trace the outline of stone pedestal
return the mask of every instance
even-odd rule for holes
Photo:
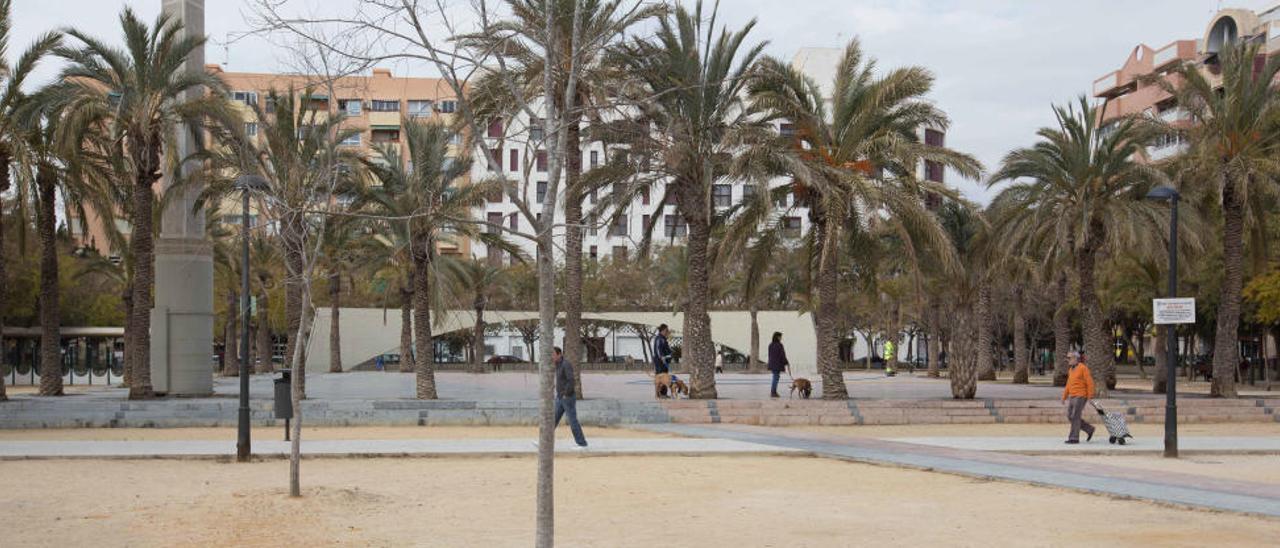
[[[151,312],[151,364],[153,385],[156,392],[173,396],[199,396],[212,394],[213,384],[213,271],[212,246],[207,237],[204,214],[192,209],[202,188],[187,187],[180,197],[170,197],[162,215],[155,251],[155,305]],[[204,0],[162,0],[162,11],[183,23],[183,35],[204,36]],[[200,149],[202,136],[201,128],[180,128],[175,136],[177,158],[185,158]],[[184,65],[184,71],[193,72],[204,71],[204,51],[202,46],[192,51]],[[163,183],[166,191],[171,191],[174,174],[166,171]],[[181,167],[185,174],[199,166],[189,163]]]

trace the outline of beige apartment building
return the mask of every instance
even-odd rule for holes
[[[375,68],[370,75],[340,77],[329,83],[313,76],[223,71],[219,65],[206,65],[206,70],[221,76],[244,119],[246,133],[251,137],[257,136],[259,125],[255,105],[269,116],[273,108],[269,100],[271,93],[300,95],[309,90],[309,102],[303,107],[316,110],[321,117],[342,112],[345,116],[344,126],[362,130],[340,144],[372,153],[374,144],[398,143],[406,147],[400,135],[404,120],[431,118],[447,121],[457,107],[457,99],[451,87],[441,78],[395,77],[389,69]],[[74,211],[67,210],[68,225],[81,246],[90,247],[109,257],[119,256],[118,251],[112,249],[100,216],[88,210],[84,224]],[[230,196],[220,207],[219,212],[228,224],[240,224],[240,201]],[[441,244],[441,253],[470,254],[470,242],[461,241],[450,244]],[[117,228],[127,236],[129,228],[127,221],[117,220]],[[250,225],[259,224],[257,208],[251,207]]]
[[[1104,101],[1105,107],[1101,115],[1103,124],[1125,116],[1136,115],[1158,116],[1174,124],[1186,119],[1186,114],[1176,107],[1172,97],[1155,82],[1149,81],[1152,77],[1170,79],[1177,78],[1168,72],[1180,62],[1196,63],[1212,79],[1214,75],[1217,56],[1223,47],[1238,40],[1245,40],[1259,43],[1265,56],[1280,54],[1280,4],[1263,10],[1229,9],[1220,10],[1211,17],[1201,37],[1175,40],[1156,49],[1143,43],[1135,47],[1121,67],[1100,77],[1093,82],[1092,94],[1096,98]],[[1158,143],[1148,149],[1148,155],[1151,160],[1158,160],[1169,156],[1180,150],[1182,143],[1171,140]]]

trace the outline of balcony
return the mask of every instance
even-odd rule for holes
[[[1108,95],[1115,90],[1120,87],[1120,75],[1119,71],[1114,71],[1094,81],[1093,88],[1093,93],[1095,97],[1099,97]]]
[[[401,121],[401,113],[397,111],[393,112],[373,111],[367,111],[369,126],[380,127],[388,127],[399,128]]]

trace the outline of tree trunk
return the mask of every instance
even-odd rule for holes
[[[130,362],[128,352],[132,345],[130,342],[131,332],[127,327],[123,336],[124,348],[122,351],[122,367],[123,373],[121,381],[123,387],[128,388],[132,386],[132,371],[129,366]],[[125,322],[127,326],[132,314],[133,284],[127,281],[122,289],[121,297],[124,311]]]
[[[579,399],[583,398],[582,384],[583,342],[580,335],[582,322],[583,255],[582,251],[584,232],[581,226],[583,219],[582,211],[583,193],[579,185],[582,168],[582,153],[580,143],[580,128],[575,116],[571,114],[569,124],[565,129],[565,200],[563,205],[566,225],[565,236],[565,250],[564,333],[563,349],[565,359],[575,366],[573,370],[576,393]]]
[[[927,375],[930,378],[939,378],[940,374],[942,329],[942,321],[940,309],[935,297],[930,299],[930,317],[927,321],[930,331],[928,340]]]
[[[133,342],[132,348],[126,348],[126,366],[133,370],[128,398],[133,400],[154,398],[150,366],[150,316],[153,306],[153,289],[155,281],[153,210],[155,198],[153,188],[159,177],[160,143],[158,139],[147,152],[150,162],[143,162],[132,190],[131,235],[130,240],[133,289],[133,308],[126,328],[134,334],[126,339],[126,344]]]
[[[413,339],[413,290],[415,277],[411,274],[406,283],[401,289],[401,310],[402,322],[400,340],[400,372],[416,372]]]
[[[823,399],[848,399],[848,393],[839,364],[839,346],[838,319],[837,244],[836,229],[829,223],[821,204],[815,204],[810,210],[811,228],[814,232],[815,251],[818,255],[818,265],[815,284],[818,303],[814,316],[814,322],[817,347],[817,367],[823,383]]]
[[[1071,364],[1069,365],[1067,356],[1070,345],[1070,332],[1069,313],[1067,301],[1068,283],[1066,274],[1060,274],[1055,285],[1055,299],[1058,303],[1053,316],[1054,347],[1053,364],[1053,386],[1058,387],[1065,386]]]
[[[330,304],[330,337],[329,373],[343,373],[341,349],[340,345],[341,341],[340,316],[341,300],[341,273],[337,271],[330,274],[329,282]]]
[[[40,244],[40,276],[39,319],[41,327],[40,356],[39,368],[40,382],[39,395],[44,396],[59,396],[63,394],[60,343],[60,309],[58,281],[59,272],[56,233],[55,200],[57,181],[52,166],[41,164],[37,171],[38,210],[37,219]]]
[[[271,329],[269,325],[268,292],[264,288],[259,296],[257,306],[257,315],[258,329],[257,338],[258,342],[257,347],[259,362],[256,369],[260,373],[270,373],[274,371]]]
[[[991,295],[990,284],[985,280],[980,283],[978,300],[974,318],[975,323],[974,328],[975,332],[977,380],[982,381],[996,381],[992,352],[993,338],[991,316]]]
[[[760,334],[758,320],[758,308],[753,302],[749,311],[751,324],[750,329],[750,344],[748,370],[753,371],[758,370],[759,358],[759,352]]]
[[[1098,398],[1107,397],[1109,388],[1108,381],[1113,375],[1113,367],[1112,352],[1104,331],[1101,305],[1095,289],[1096,280],[1095,275],[1096,253],[1102,237],[1095,238],[1091,235],[1090,242],[1081,250],[1078,258],[1079,278],[1079,300],[1081,304],[1081,312],[1087,363],[1094,378]]]
[[[238,342],[237,331],[239,312],[239,297],[237,292],[233,290],[227,293],[228,300],[227,305],[227,316],[224,325],[224,360],[222,374],[226,376],[239,376]]]
[[[1244,203],[1235,185],[1229,181],[1223,186],[1222,197],[1223,227],[1223,276],[1220,292],[1214,348],[1213,373],[1210,389],[1210,397],[1237,397],[1235,374],[1239,361],[1239,327],[1243,270]]]
[[[11,154],[6,146],[0,143],[0,283],[7,283],[6,267],[7,257],[4,242],[4,208],[3,197],[9,190],[11,186]],[[7,354],[3,334],[5,322],[5,315],[8,311],[7,302],[4,291],[0,291],[0,401],[7,401],[7,395],[5,389],[3,370],[6,356]]]
[[[1026,339],[1026,323],[1024,311],[1024,292],[1021,285],[1016,285],[1014,289],[1014,305],[1013,330],[1014,358],[1015,362],[1013,380],[1014,384],[1029,384],[1030,359]]]
[[[303,306],[303,296],[304,254],[307,240],[303,214],[299,212],[290,212],[283,215],[281,235],[284,242],[286,273],[285,287],[286,327],[287,336],[285,357],[292,363],[298,343],[298,334],[302,324]],[[296,367],[300,368],[292,373],[293,383],[300,385],[304,400],[306,395],[305,378],[305,369],[307,364],[306,347],[296,354],[301,357],[296,362]]]
[[[953,337],[953,351],[948,353],[949,358],[948,363],[950,387],[954,399],[971,399],[976,395],[977,381],[977,355],[981,353],[976,347],[980,334],[975,332],[982,329],[978,314],[970,310],[960,310],[957,315],[955,326],[961,328],[954,331],[957,336]]]
[[[413,310],[415,361],[415,378],[416,398],[421,399],[438,399],[434,373],[434,352],[430,314],[432,300],[430,283],[431,253],[429,247],[433,244],[427,235],[418,235],[414,240],[413,262],[415,271],[414,275]]]
[[[304,388],[304,380],[300,377],[305,375],[304,357],[306,341],[309,337],[312,318],[310,289],[299,291],[299,328],[289,334],[290,340],[299,343],[294,346],[294,353],[288,357],[291,364],[291,405],[292,411],[290,465],[290,497],[301,497],[300,482],[300,449],[303,417],[302,410],[302,401],[305,397]],[[299,286],[301,290],[307,284],[303,282]]]
[[[688,272],[688,297],[683,324],[683,344],[682,361],[687,361],[691,372],[690,399],[717,399],[714,371],[714,349],[711,337],[711,328],[708,308],[710,297],[708,250],[710,235],[709,221],[706,217],[704,198],[693,190],[687,190],[681,210],[688,226],[687,250]],[[692,185],[685,184],[685,188],[690,189]]]
[[[475,321],[473,329],[475,335],[473,338],[473,372],[480,373],[484,372],[485,328],[484,316],[485,302],[483,294],[479,294],[473,303],[475,315]]]

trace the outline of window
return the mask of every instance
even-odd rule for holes
[[[925,163],[925,176],[927,180],[940,183],[944,181],[944,168],[942,164],[934,161],[926,160]]]
[[[648,227],[649,227],[651,219],[651,215],[642,215],[642,222],[641,229],[643,235],[644,231]]]
[[[597,201],[597,195],[598,189],[592,188],[588,195],[588,203],[594,205]]]
[[[517,149],[511,149],[509,152],[509,172],[519,172],[519,154]]]
[[[544,129],[544,118],[536,118],[531,121],[529,129],[529,134],[530,140],[537,142],[543,140],[545,136]]]
[[[486,201],[489,203],[503,203],[503,189],[499,187],[496,187],[490,191],[486,193]]]
[[[664,216],[664,236],[668,238],[683,237],[687,235],[687,225],[684,219],[678,215],[668,214]]]
[[[598,246],[592,244],[589,249],[589,256],[590,260],[594,262],[598,260]]]
[[[456,100],[444,100],[439,103],[438,111],[442,113],[454,113],[456,110]]]
[[[779,207],[786,207],[788,199],[789,193],[774,193],[773,200],[774,206]]]
[[[548,160],[547,151],[541,150],[536,152],[536,170],[539,172],[548,172]]]
[[[518,213],[513,213],[509,215],[508,222],[508,227],[512,230],[518,230]]]
[[[597,214],[593,212],[588,214],[586,218],[586,222],[588,226],[588,234],[592,236],[596,236],[598,232],[597,225]]]
[[[399,142],[400,136],[399,130],[388,130],[376,129],[371,132],[371,141],[375,143],[390,143]]]
[[[932,146],[944,146],[944,136],[945,134],[940,131],[933,129],[925,129],[925,144]]]
[[[370,111],[379,112],[399,112],[400,108],[400,102],[397,100],[370,100]]]
[[[544,203],[547,191],[548,182],[537,182],[536,193],[536,203]]]
[[[488,226],[486,226],[486,232],[490,234],[498,234],[500,231],[499,226],[501,226],[503,216],[501,212],[487,212],[486,219]]]
[[[595,168],[599,165],[599,155],[598,151],[590,151],[590,167]]]
[[[617,261],[627,261],[627,248],[624,246],[613,246],[612,250],[612,254],[613,258]]]
[[[732,200],[732,186],[727,184],[714,184],[712,190],[713,207],[730,207]]]
[[[749,183],[743,186],[742,199],[743,203],[748,203],[755,199],[757,190],[755,185]]]
[[[650,205],[650,190],[648,187],[644,187],[641,192],[642,205]]]
[[[500,118],[494,118],[489,121],[486,134],[488,138],[501,138],[503,135],[503,120]]]
[[[491,163],[488,165],[489,171],[500,171],[502,158],[501,155],[501,149],[497,148],[489,149]]]
[[[797,216],[791,216],[784,218],[783,235],[788,238],[799,238],[801,235],[801,219]]]
[[[340,143],[341,145],[348,146],[359,146],[361,143],[362,133],[356,132],[350,135],[346,136]]]
[[[779,125],[779,133],[781,136],[792,137],[796,135],[795,125],[790,123],[783,123]]]
[[[411,118],[426,117],[431,115],[433,110],[433,101],[429,100],[409,100],[407,103],[407,113]]]
[[[266,101],[264,109],[267,114],[274,113],[276,105],[276,98],[273,96],[268,96]]]
[[[258,124],[254,122],[245,123],[245,134],[250,137],[256,136],[258,132]]]
[[[338,106],[339,110],[344,112],[347,116],[359,116],[362,112],[362,103],[360,99],[338,99]]]
[[[251,91],[232,91],[232,99],[247,105],[256,106],[258,103],[258,93]]]
[[[609,236],[614,237],[622,237],[627,236],[628,230],[628,219],[625,213],[615,217],[611,223],[609,230]]]

